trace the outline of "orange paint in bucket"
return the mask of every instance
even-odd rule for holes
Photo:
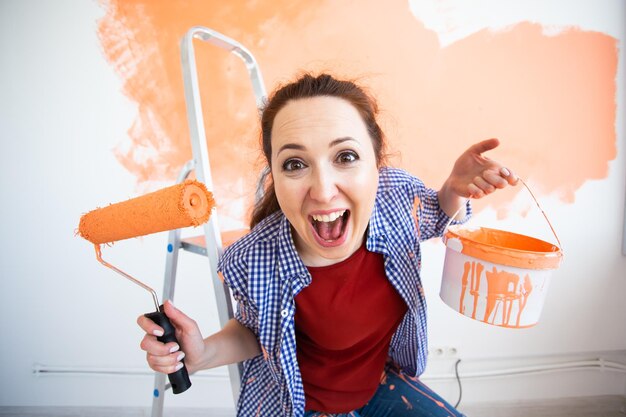
[[[449,306],[465,316],[493,325],[512,328],[521,328],[533,326],[538,322],[547,292],[551,272],[559,267],[563,254],[559,247],[545,241],[516,233],[487,228],[463,228],[459,226],[451,226],[443,236],[446,252],[440,294],[441,299]]]

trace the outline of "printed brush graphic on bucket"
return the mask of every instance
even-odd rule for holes
[[[550,276],[553,270],[558,268],[563,257],[562,246],[547,217],[527,185],[519,179],[528,190],[550,226],[559,246],[538,239],[515,233],[489,228],[465,228],[461,226],[451,226],[443,236],[446,252],[440,294],[441,299],[449,306],[463,315],[482,322],[498,326],[514,328],[525,328],[537,324],[547,292]]]

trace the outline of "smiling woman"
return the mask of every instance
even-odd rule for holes
[[[351,110],[339,104],[335,104],[353,117],[355,110],[360,118],[361,125],[365,127],[368,138],[371,142],[374,153],[376,165],[380,167],[384,164],[386,144],[383,133],[376,119],[378,111],[376,102],[364,89],[353,82],[344,80],[338,80],[325,73],[316,78],[309,74],[305,74],[297,82],[283,86],[277,90],[263,110],[261,125],[261,133],[262,149],[266,159],[271,167],[273,143],[272,138],[278,112],[289,103],[308,98],[334,97],[340,99],[342,104],[350,103]],[[270,181],[263,198],[254,208],[251,223],[251,228],[268,215],[280,209],[276,197],[273,182]],[[330,139],[333,143],[355,138],[338,136]],[[285,143],[283,146],[294,148],[302,147],[304,145],[289,144]],[[315,127],[316,125],[314,117],[320,116],[311,115],[309,122]],[[290,125],[284,126],[288,133]],[[277,153],[283,150],[279,148]]]
[[[384,166],[385,138],[376,120],[377,104],[359,85],[324,74],[317,76],[307,74],[277,90],[269,99],[262,116],[262,147],[270,173],[264,196],[255,208],[250,233],[227,248],[218,267],[238,303],[236,315],[220,332],[203,339],[195,322],[167,303],[164,310],[178,330],[180,345],[190,372],[245,360],[237,415],[292,416],[350,415],[355,416],[440,416],[461,414],[417,379],[425,369],[427,345],[425,300],[420,277],[421,260],[420,241],[441,235],[449,222],[458,223],[471,215],[469,202],[460,220],[450,218],[469,197],[479,198],[517,182],[515,174],[481,154],[499,145],[497,138],[475,143],[460,156],[439,192],[425,186],[421,180],[401,170]],[[166,346],[155,339],[159,327],[140,316],[139,324],[147,333],[142,343],[152,369],[163,372],[176,368],[179,346]]]

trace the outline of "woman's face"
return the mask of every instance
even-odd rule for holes
[[[306,265],[311,266],[323,266],[333,264],[346,259],[360,247],[372,212],[378,184],[378,169],[372,141],[358,112],[348,101],[336,97],[323,96],[289,101],[276,115],[271,134],[271,168],[277,198],[280,206],[295,231],[293,236],[297,250]]]

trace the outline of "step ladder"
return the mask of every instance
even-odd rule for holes
[[[222,34],[205,27],[196,26],[189,29],[181,41],[181,56],[184,84],[184,90],[192,150],[193,159],[184,166],[177,179],[178,183],[183,182],[193,170],[197,180],[205,184],[208,190],[214,192],[213,187],[206,136],[203,117],[194,46],[194,39],[207,42],[234,54],[242,59],[247,69],[252,85],[257,106],[260,110],[266,98],[266,93],[261,73],[255,58],[244,46]],[[209,269],[215,294],[220,327],[224,326],[233,316],[233,304],[229,289],[220,279],[217,274],[218,260],[223,251],[223,243],[216,210],[214,208],[209,221],[203,227],[203,236],[181,239],[180,229],[169,231],[168,239],[163,294],[162,298],[173,300],[176,280],[178,253],[180,249],[206,256],[209,261]],[[164,395],[169,386],[166,382],[166,374],[156,373],[155,377],[151,417],[162,417],[163,413]],[[242,364],[234,364],[227,366],[235,406],[238,401],[242,371]]]

